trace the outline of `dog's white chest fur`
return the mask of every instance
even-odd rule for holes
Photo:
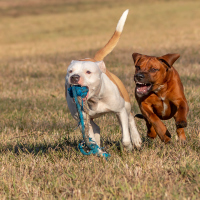
[[[165,102],[165,97],[161,97],[161,98],[163,105],[162,116],[163,118],[166,114],[166,110],[168,109],[168,106]]]

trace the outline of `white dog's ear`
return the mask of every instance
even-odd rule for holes
[[[106,73],[106,67],[104,62],[102,61],[97,61],[99,62],[95,62],[98,66],[100,70],[104,73]]]
[[[74,60],[72,60],[70,64],[71,64],[76,61]]]

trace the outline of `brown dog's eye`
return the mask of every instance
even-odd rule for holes
[[[151,67],[150,72],[154,72],[158,71],[158,69],[152,68]]]
[[[91,74],[91,72],[90,71],[86,71],[87,74]]]
[[[72,73],[72,70],[69,70],[69,73]]]
[[[140,70],[140,66],[135,66],[135,67],[137,71]]]

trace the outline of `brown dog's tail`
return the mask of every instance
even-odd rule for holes
[[[116,29],[113,35],[106,45],[95,54],[94,59],[94,60],[99,61],[103,60],[104,58],[105,57],[112,51],[118,42],[118,41],[123,30],[124,25],[129,11],[128,8],[122,15],[119,21],[118,22]]]

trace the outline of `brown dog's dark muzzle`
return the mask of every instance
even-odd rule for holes
[[[71,84],[78,84],[79,80],[80,80],[80,76],[77,74],[73,74],[75,75],[71,76],[70,81],[71,79]]]
[[[134,81],[137,82],[142,82],[144,80],[145,76],[143,73],[138,73],[134,75]]]

